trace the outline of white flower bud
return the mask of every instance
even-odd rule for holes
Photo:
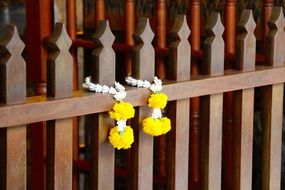
[[[126,127],[126,120],[118,120],[117,123],[118,128],[118,132],[124,132],[124,131]]]
[[[155,119],[161,118],[162,116],[161,109],[157,108],[155,108],[154,107],[153,112],[151,117]]]
[[[109,91],[109,87],[105,85],[103,85],[102,89],[102,93],[108,93]]]
[[[109,89],[109,93],[112,94],[116,94],[117,92],[115,88],[114,87],[110,87]]]
[[[125,90],[124,86],[122,86],[119,82],[115,82],[115,89],[118,91],[124,91]]]
[[[125,98],[127,93],[124,91],[121,91],[117,92],[114,96],[114,97],[117,101],[121,101]]]

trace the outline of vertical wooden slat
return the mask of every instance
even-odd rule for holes
[[[282,130],[283,108],[283,97],[284,83],[264,87],[262,95],[262,119],[263,141],[262,146],[263,150],[262,159],[262,189],[281,189],[281,161],[282,139]],[[266,53],[267,51],[266,59],[268,64],[274,67],[284,66],[284,56],[285,48],[284,44],[285,38],[284,29],[285,25],[285,21],[282,9],[282,7],[274,7],[269,22],[269,27],[270,29],[266,37]]]
[[[200,97],[195,97],[190,100],[190,137],[190,159],[189,157],[190,163],[189,180],[190,180],[189,184],[191,189],[200,189],[200,168],[199,170],[200,162],[200,120]],[[201,25],[201,21],[200,16],[201,10],[200,0],[192,0],[190,4],[190,20],[189,18],[191,33],[190,38],[191,42],[191,46],[192,50],[199,51],[200,49],[200,39],[201,31],[200,27]],[[199,71],[198,62],[192,59],[191,62],[191,75],[198,75]]]
[[[94,5],[95,9],[95,16],[94,14],[95,20],[95,24],[97,27],[97,23],[98,24],[100,20],[104,20],[105,18],[105,0],[94,0],[95,6]]]
[[[72,124],[72,118],[63,119],[50,121],[47,122],[47,189],[72,189],[72,150],[73,144],[72,137],[73,133]],[[50,50],[49,51],[47,67],[47,93],[48,97],[57,99],[71,97],[73,90],[73,60],[69,50],[72,42],[67,33],[64,24],[58,23],[55,26],[53,33],[49,41]]]
[[[274,2],[274,0],[263,0],[262,17],[262,31],[261,36],[262,40],[263,48],[262,48],[264,53],[265,53],[266,39],[266,35],[269,30],[268,24],[267,23],[269,20],[271,15]]]
[[[24,103],[26,99],[26,64],[21,55],[25,46],[19,36],[16,26],[7,26],[4,37],[0,41],[0,53],[1,57],[0,64],[0,102],[9,105]],[[0,130],[0,189],[6,190],[21,189],[26,189],[26,125],[21,126],[16,126],[12,128],[6,129],[5,128]]]
[[[203,189],[217,190],[221,189],[221,179],[222,149],[222,126],[223,104],[223,94],[215,94],[202,97],[202,141],[201,157],[202,165]],[[210,16],[206,26],[206,31],[207,37],[204,43],[205,49],[205,64],[203,70],[204,74],[207,74],[211,76],[223,75],[224,71],[224,42],[222,36],[224,29],[224,27],[221,22],[220,14],[214,11]]]
[[[125,43],[128,45],[134,45],[134,41],[132,37],[133,34],[135,30],[135,21],[136,17],[135,12],[135,1],[133,0],[125,0],[125,38]],[[126,54],[125,61],[125,73],[124,71],[125,76],[126,76],[130,75],[131,71],[131,56],[130,54]]]
[[[101,190],[101,189],[108,190],[114,189],[114,149],[109,142],[108,137],[108,133],[111,127],[114,127],[115,122],[109,118],[108,113],[103,113],[101,114],[92,115],[93,119],[93,125],[88,127],[92,128],[91,129],[91,183],[92,189]],[[112,48],[112,45],[115,39],[115,38],[110,29],[109,22],[105,20],[100,20],[95,35],[95,43],[97,48],[93,52],[93,60],[91,67],[91,75],[93,80],[97,83],[103,85],[113,86],[115,79],[115,53]]]
[[[231,189],[233,182],[233,126],[234,128],[233,119],[233,105],[234,103],[233,99],[234,95],[233,92],[228,92],[224,94],[224,125],[223,130],[224,128],[224,165],[223,182],[225,189]],[[225,0],[225,11],[224,15],[225,25],[225,53],[233,55],[235,54],[236,26],[236,0]],[[226,67],[232,68],[231,63],[226,63]]]
[[[168,189],[188,189],[188,179],[189,145],[189,114],[190,99],[184,99],[179,101],[169,102],[169,108],[170,116],[172,124],[172,129],[169,136],[169,144],[168,148],[169,152],[169,164],[168,162],[169,170]],[[172,29],[171,28],[171,33],[173,40],[169,47],[170,59],[169,70],[169,74],[170,78],[179,81],[190,80],[190,66],[191,54],[190,56],[191,48],[188,39],[190,32],[187,23],[186,16],[180,15],[176,17],[174,25]]]
[[[131,176],[132,180],[131,189],[144,190],[146,189],[151,190],[153,185],[153,137],[146,134],[141,130],[141,124],[143,119],[149,116],[151,110],[146,106],[142,107],[136,108],[136,112],[135,117],[132,121],[132,124],[134,131],[135,142],[133,143],[131,151]],[[149,20],[146,18],[140,18],[138,25],[134,34],[134,39],[136,43],[135,47],[133,49],[133,58],[132,73],[134,77],[143,80],[153,80],[154,74],[154,62],[155,58],[154,49],[151,43],[154,37],[154,34],[150,26]]]
[[[235,126],[233,130],[235,136],[233,137],[234,145],[233,149],[234,153],[233,157],[234,163],[233,179],[234,179],[231,189],[242,190],[252,190],[252,162],[253,140],[253,128],[254,106],[254,89],[246,89],[239,91],[235,92],[234,97],[234,120]],[[237,69],[247,72],[248,71],[253,71],[255,68],[256,44],[256,39],[254,35],[254,31],[256,24],[253,18],[252,11],[246,8],[242,13],[238,26],[240,32],[237,37],[237,60],[235,65]]]

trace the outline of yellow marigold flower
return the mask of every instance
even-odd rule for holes
[[[131,104],[127,102],[116,102],[111,111],[109,111],[109,114],[112,119],[119,120],[126,120],[134,117],[135,111],[135,110]]]
[[[134,141],[134,137],[133,130],[130,126],[126,126],[125,131],[121,133],[118,132],[118,128],[117,126],[113,128],[112,128],[110,132],[109,139],[110,143],[114,146],[112,147],[119,149],[117,150],[123,149],[127,149],[131,147],[131,145]]]
[[[148,102],[149,107],[153,108],[157,108],[164,109],[167,103],[168,99],[167,95],[163,93],[155,93],[157,94],[153,94],[149,97]]]
[[[171,128],[170,120],[168,118],[164,117],[159,119],[156,119],[149,117],[145,119],[144,118],[142,126],[143,130],[145,133],[153,136],[158,136],[167,133]]]
[[[169,118],[165,117],[164,117],[159,120],[161,120],[163,129],[163,133],[165,134],[171,130],[171,122]]]

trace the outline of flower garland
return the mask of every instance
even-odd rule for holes
[[[152,115],[143,120],[142,124],[142,128],[145,133],[154,136],[158,136],[166,133],[171,130],[171,123],[170,119],[166,117],[162,117],[162,111],[160,110],[164,109],[167,104],[168,99],[167,95],[161,92],[162,88],[162,81],[156,77],[154,77],[154,80],[152,85],[148,80],[141,81],[143,80],[137,80],[131,77],[127,77],[126,80],[127,84],[138,87],[149,88],[152,92],[152,93],[148,99],[148,106],[153,109]]]
[[[86,79],[85,77],[85,83],[82,84],[83,88],[90,90],[88,91],[93,91],[97,93],[109,93],[113,95],[116,102],[109,113],[110,118],[116,120],[116,126],[114,127],[110,130],[109,139],[110,143],[112,144],[114,148],[121,149],[127,149],[131,147],[131,145],[134,141],[134,136],[133,129],[129,126],[126,125],[126,121],[129,119],[134,117],[135,111],[135,110],[131,104],[122,100],[126,97],[126,92],[124,87],[119,83],[115,81],[115,88],[113,87],[109,87],[105,85],[95,84],[91,82],[91,77],[87,77]]]

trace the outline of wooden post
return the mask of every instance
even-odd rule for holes
[[[91,189],[96,190],[102,190],[100,189],[109,190],[114,189],[114,162],[115,158],[114,149],[110,143],[109,144],[108,135],[110,128],[114,127],[115,123],[109,116],[108,113],[102,113],[100,114],[92,115],[92,126],[87,126],[91,128]],[[115,53],[112,47],[115,38],[110,29],[109,22],[105,20],[100,20],[94,38],[96,46],[93,52],[93,61],[91,67],[91,76],[94,82],[104,85],[113,86],[115,81]],[[110,96],[110,100],[114,97]]]
[[[263,150],[262,163],[262,189],[281,189],[281,161],[282,139],[282,131],[283,109],[283,100],[284,84],[282,83],[263,87],[262,92],[262,118],[263,140],[262,146]],[[270,29],[266,36],[266,53],[266,62],[273,67],[284,66],[284,54],[285,50],[284,45],[285,35],[284,33],[285,21],[282,9],[282,7],[274,7],[269,22],[269,27]]]
[[[233,138],[234,144],[233,148],[234,150],[233,161],[234,159],[233,175],[233,185],[230,189],[239,190],[252,190],[252,173],[253,139],[253,128],[254,106],[254,88],[234,92],[234,120],[235,126],[233,130],[235,137]],[[240,70],[246,72],[255,70],[256,43],[256,39],[254,35],[256,24],[253,18],[252,11],[246,8],[242,13],[238,26],[239,31],[240,31],[237,37],[237,54],[235,67]]]
[[[0,102],[9,105],[24,103],[26,100],[26,64],[21,55],[25,46],[19,36],[16,26],[9,25],[6,29],[4,37],[0,41],[0,53],[1,57],[0,70]],[[0,129],[0,189],[6,190],[15,189],[26,189],[26,171],[27,167],[26,148],[26,125],[21,126],[17,126],[10,128],[6,128]],[[18,117],[15,114],[15,119]]]
[[[135,30],[135,21],[136,17],[135,10],[135,1],[133,0],[125,0],[125,43],[132,46],[134,45],[134,41],[132,37],[133,34]],[[130,54],[126,54],[125,61],[125,73],[124,71],[125,76],[127,76],[131,74],[131,56]]]
[[[76,0],[70,0],[66,1],[66,9],[67,27],[67,31],[69,36],[72,40],[76,39],[76,30],[77,32],[76,25]],[[73,160],[76,161],[79,159],[79,125],[78,127],[79,122],[78,122],[80,118],[74,117],[73,120]],[[71,53],[73,57],[73,90],[78,90],[78,75],[77,54],[77,48],[75,47],[71,49]],[[78,172],[75,170],[73,173],[73,189],[77,189],[79,188],[79,184],[78,180],[79,180]]]
[[[98,24],[100,20],[104,20],[105,18],[105,0],[94,0],[95,6],[94,5],[95,9],[95,26],[97,26],[97,24]]]
[[[224,124],[223,128],[224,134],[224,170],[223,179],[224,187],[229,190],[232,188],[233,182],[233,128],[235,127],[233,121],[233,114],[234,96],[233,92],[228,92],[224,94]],[[229,55],[235,55],[236,27],[236,0],[226,0],[225,3],[225,53]],[[231,68],[233,67],[232,63],[226,63],[225,68]]]
[[[25,35],[27,55],[27,66],[28,80],[34,82],[37,87],[41,86],[46,88],[46,74],[47,52],[43,40],[51,36],[53,25],[53,21],[52,17],[53,13],[53,5],[52,0],[25,0],[26,16],[26,30]],[[31,171],[31,176],[28,182],[30,185],[31,189],[44,189],[45,183],[45,163],[46,151],[45,144],[46,146],[45,137],[45,123],[41,122],[41,123],[30,124],[31,129],[30,132],[30,137]],[[42,92],[46,92],[45,88]],[[46,14],[41,14],[44,12]]]
[[[169,173],[168,185],[168,189],[188,189],[188,174],[189,152],[189,125],[190,121],[189,117],[190,113],[189,106],[190,108],[190,99],[184,99],[179,101],[169,102],[169,113],[172,125],[172,128],[169,137],[169,144],[168,148],[169,152],[168,175]],[[184,81],[190,79],[190,69],[191,55],[188,53],[192,51],[188,40],[190,33],[187,23],[186,16],[180,15],[176,17],[174,25],[171,31],[171,35],[173,39],[171,45],[170,43],[169,52],[170,56],[169,73],[170,78],[177,81]]]
[[[263,51],[265,54],[266,41],[266,37],[267,33],[269,30],[268,24],[267,24],[269,20],[271,15],[274,2],[274,0],[263,0],[262,17],[262,34],[261,34],[263,45]]]
[[[214,94],[202,97],[202,124],[203,128],[201,129],[202,137],[202,147],[201,151],[202,169],[203,185],[202,189],[209,190],[217,190],[221,189],[222,151],[222,127],[223,105],[223,94]],[[213,76],[223,75],[224,71],[224,42],[222,36],[224,30],[219,13],[213,12],[210,16],[206,26],[206,31],[207,37],[204,43],[205,47],[205,64],[203,69],[203,73],[208,75]]]
[[[142,120],[146,117],[148,117],[151,110],[146,106],[136,108],[136,112],[135,117],[132,121],[134,132],[135,141],[132,146],[131,153],[131,178],[132,183],[131,185],[131,189],[140,190],[144,190],[146,189],[151,190],[153,186],[153,137],[150,136],[144,133],[141,129]],[[155,54],[154,49],[151,43],[154,37],[154,33],[151,29],[150,24],[148,19],[143,17],[144,18],[140,18],[139,22],[133,37],[136,43],[135,47],[133,49],[133,56],[132,75],[136,78],[143,80],[147,80],[152,81],[154,76],[155,58]]]
[[[190,153],[189,158],[190,162],[189,173],[189,184],[192,189],[200,189],[200,167],[199,169],[200,163],[200,122],[200,97],[196,97],[191,99],[190,107]],[[200,10],[201,12],[200,0],[192,0],[190,4],[190,20],[189,18],[191,33],[190,38],[191,42],[191,46],[192,50],[196,51],[200,51],[200,37],[201,31],[200,26],[201,28]],[[195,60],[191,59],[191,75],[199,75],[199,63]]]
[[[156,16],[157,20],[156,25],[156,38],[157,36],[156,46],[159,48],[166,48],[166,40],[167,22],[167,15],[166,0],[157,0],[156,7],[157,7],[156,12]],[[165,70],[164,61],[162,57],[158,57],[156,63],[156,73],[159,78],[165,78]]]
[[[156,47],[161,48],[166,48],[166,43],[167,23],[167,1],[165,0],[156,0]],[[166,136],[159,136],[155,144],[157,150],[157,155],[160,155],[156,158],[158,159],[158,164],[157,168],[159,176],[166,177],[167,173],[167,140]],[[166,67],[164,61],[164,57],[157,56],[156,58],[155,69],[156,77],[157,75],[160,79],[164,79],[166,75]]]
[[[73,143],[72,138],[73,132],[72,125],[73,127],[72,118],[67,118],[65,119],[53,120],[47,122],[47,190],[56,189],[72,189],[72,160],[73,162],[72,151]],[[69,50],[72,42],[67,33],[64,24],[58,23],[55,26],[54,31],[50,39],[48,44],[50,48],[49,53],[47,66],[47,96],[51,98],[57,99],[71,97],[73,90],[73,60]]]

